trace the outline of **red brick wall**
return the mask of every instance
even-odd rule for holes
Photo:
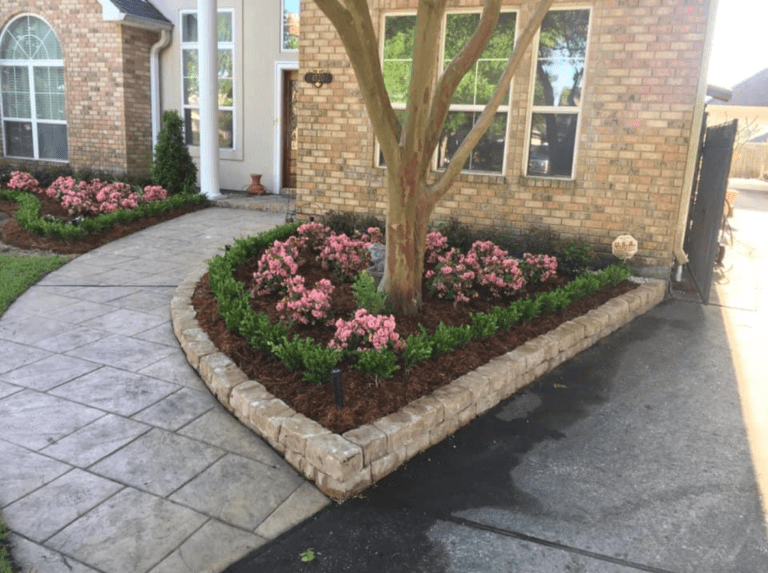
[[[594,0],[592,6],[588,59],[574,181],[524,177],[523,157],[530,98],[531,50],[523,61],[513,82],[506,173],[499,176],[463,174],[435,210],[435,219],[456,218],[470,225],[525,228],[545,226],[561,234],[589,239],[600,250],[609,251],[611,240],[621,233],[632,233],[639,241],[638,263],[652,267],[669,267],[684,176],[709,10],[709,0]],[[306,216],[333,209],[383,214],[386,208],[385,171],[374,166],[374,140],[353,72],[335,31],[313,2],[302,2],[300,74],[316,69],[330,70],[334,82],[319,89],[302,82],[298,105],[300,146],[297,211]],[[373,21],[378,31],[383,12],[416,7],[413,0],[371,0]],[[508,1],[503,6],[520,9],[518,31],[525,25],[534,0]],[[482,6],[479,0],[453,0],[448,7]],[[584,7],[590,5],[556,2],[555,7]]]
[[[87,169],[134,175],[146,173],[151,155],[151,120],[149,102],[149,48],[159,35],[103,21],[101,5],[95,0],[30,0],[18,1],[0,0],[0,26],[4,27],[16,15],[26,13],[40,17],[50,24],[57,35],[63,51],[66,83],[69,164],[74,170]]]

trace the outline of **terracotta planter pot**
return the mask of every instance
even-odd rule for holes
[[[249,194],[260,195],[265,194],[266,190],[261,184],[260,180],[262,176],[261,174],[251,174],[252,182],[247,191]]]

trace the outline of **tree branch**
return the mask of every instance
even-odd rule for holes
[[[337,0],[314,0],[316,4],[331,22],[341,38],[353,69],[376,137],[380,144],[388,165],[394,165],[398,159],[397,150],[400,128],[397,118],[389,100],[379,57],[378,35],[374,29],[367,0],[345,0],[346,7]]]
[[[554,0],[540,0],[532,16],[522,34],[516,41],[514,50],[491,98],[475,124],[459,146],[446,169],[436,182],[427,189],[430,199],[436,202],[445,195],[463,167],[471,152],[485,133],[493,120],[495,114],[509,88],[510,83],[522,59],[525,52],[538,31]]]
[[[439,141],[449,110],[452,99],[459,84],[467,73],[475,64],[487,46],[495,30],[498,21],[501,5],[501,0],[486,0],[477,28],[469,41],[453,59],[442,73],[436,88],[430,109],[425,140],[425,152],[430,159]]]
[[[427,123],[437,61],[440,42],[440,32],[442,20],[448,0],[420,0],[417,15],[413,64],[407,106],[408,113],[405,130],[401,137],[401,144],[405,150],[406,156],[416,155],[420,165],[426,165],[432,155],[424,147],[424,136],[427,130]]]

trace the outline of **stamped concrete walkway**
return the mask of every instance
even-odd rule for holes
[[[256,234],[285,222],[282,202],[272,213],[230,209],[209,209],[183,216],[112,243],[75,259],[24,293],[0,319],[0,512],[10,530],[14,555],[23,572],[186,573],[217,572],[330,503],[257,436],[248,431],[217,403],[187,362],[171,329],[169,304],[177,284],[197,265],[218,253],[235,237]]]

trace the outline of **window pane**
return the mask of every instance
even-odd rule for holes
[[[232,12],[219,12],[218,17],[217,28],[218,42],[233,42],[232,23]]]
[[[514,46],[515,38],[516,12],[501,12],[494,34],[489,42],[488,46],[481,56],[482,59],[501,59],[508,60],[512,53]]]
[[[29,69],[26,67],[15,67],[3,67],[1,72],[2,83],[3,110],[6,117],[23,118],[31,118],[31,102],[29,90]]]
[[[549,106],[578,106],[580,101],[586,51],[589,12],[585,10],[567,10],[565,11],[550,11],[542,24],[537,65],[534,105]]]
[[[444,58],[448,61],[452,60],[466,44],[472,36],[476,29],[480,18],[480,13],[458,13],[456,14],[448,14],[446,18],[446,28]]]
[[[219,79],[218,106],[233,106],[233,81],[230,79]]]
[[[476,98],[475,103],[485,105],[489,102],[498,84],[500,77],[506,66],[507,61],[495,60],[490,61],[479,61],[477,64],[478,75],[477,73]],[[502,102],[502,106],[509,101],[507,96],[507,100]]]
[[[218,115],[218,132],[219,148],[233,148],[233,112],[231,111],[219,110]]]
[[[67,145],[67,129],[66,125],[60,124],[46,124],[38,123],[37,127],[38,131],[38,137],[39,159],[46,159],[66,160],[68,158]]]
[[[233,78],[233,51],[230,49],[218,49],[218,77],[223,78]]]
[[[538,176],[572,177],[572,172],[578,114],[533,113],[527,175]]]
[[[507,118],[507,113],[497,113],[488,130],[480,140],[463,167],[464,170],[499,173],[503,171],[503,164]],[[440,141],[438,152],[438,168],[445,168],[450,162],[453,155],[480,115],[478,112],[450,112]]]
[[[198,51],[194,50],[183,50],[183,73],[184,105],[199,105],[198,61]]]
[[[5,121],[4,127],[6,146],[6,151],[8,156],[34,158],[34,153],[32,134],[32,124],[28,122],[19,122]]]
[[[187,145],[200,146],[200,125],[199,110],[195,109],[184,109],[184,136],[185,144]]]
[[[396,103],[403,103],[407,101],[411,75],[416,17],[410,16],[388,16],[385,20],[384,56],[383,67],[384,80],[391,102]]]
[[[193,13],[182,14],[181,22],[182,20],[182,42],[198,42],[197,14]]]
[[[51,119],[64,120],[66,119],[63,77],[63,69],[59,68],[43,67],[34,67],[35,96],[36,102],[36,115],[37,119]]]
[[[299,0],[284,0],[283,23],[283,30],[282,43],[283,49],[290,50],[298,49],[299,45],[300,22],[299,7]]]

